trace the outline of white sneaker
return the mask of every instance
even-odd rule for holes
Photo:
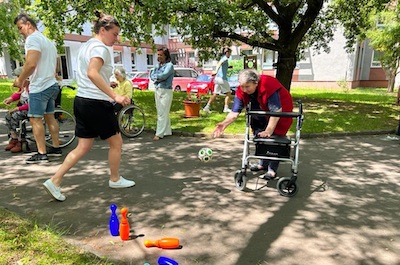
[[[211,111],[209,107],[210,106],[205,106],[203,109],[204,112],[211,113]]]
[[[225,107],[223,111],[224,113],[228,113],[231,112],[231,109],[227,107]]]
[[[120,176],[120,179],[117,181],[116,182],[109,180],[109,187],[112,188],[126,188],[131,187],[135,185],[135,182],[130,180],[128,180]]]
[[[65,201],[66,197],[61,193],[60,188],[55,186],[51,180],[52,179],[49,179],[43,183],[43,186],[47,189],[45,190],[57,200],[60,201]]]

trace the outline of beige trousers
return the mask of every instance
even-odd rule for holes
[[[155,135],[161,138],[168,135],[172,135],[171,125],[170,118],[170,110],[173,97],[173,93],[172,89],[168,89],[156,88],[155,93],[155,99],[157,114],[157,124],[156,131]]]

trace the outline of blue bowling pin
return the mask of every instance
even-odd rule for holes
[[[109,229],[112,236],[119,236],[119,221],[118,217],[116,213],[117,206],[114,204],[110,204],[111,214],[109,222]]]
[[[164,256],[160,256],[158,260],[158,264],[161,265],[179,265],[178,262],[170,258]]]

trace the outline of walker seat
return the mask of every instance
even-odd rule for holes
[[[260,156],[268,156],[282,158],[288,158],[290,157],[290,153],[291,147],[290,148],[291,141],[289,137],[287,136],[272,136],[268,138],[258,137],[254,137],[253,141],[255,144],[256,149],[255,154],[255,155]]]

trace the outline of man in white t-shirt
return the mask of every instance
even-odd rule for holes
[[[48,162],[48,156],[61,156],[62,152],[59,146],[59,129],[58,124],[54,116],[55,104],[55,100],[60,91],[58,83],[56,79],[57,51],[55,45],[41,33],[37,29],[36,23],[31,18],[25,14],[19,14],[14,21],[21,35],[26,39],[25,44],[25,61],[22,72],[18,78],[14,82],[14,87],[22,87],[26,79],[30,77],[29,94],[29,109],[28,114],[37,146],[38,152],[26,160],[28,164]],[[54,147],[47,152],[45,142],[45,133],[42,121],[43,117],[47,124],[51,134]]]
[[[218,95],[225,95],[224,106],[223,112],[229,113],[232,109],[229,109],[229,104],[231,93],[230,86],[227,77],[228,68],[233,68],[229,65],[228,61],[231,54],[231,48],[225,47],[222,51],[222,56],[217,65],[216,70],[212,75],[215,75],[214,82],[214,90],[213,94],[206,105],[203,109],[204,112],[211,113],[210,106],[215,99],[216,99]]]

